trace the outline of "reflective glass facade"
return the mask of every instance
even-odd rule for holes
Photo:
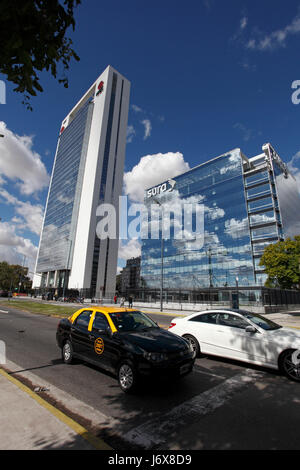
[[[98,238],[97,228],[100,217],[98,214],[101,204],[113,204],[118,219],[118,204],[122,189],[130,90],[130,82],[109,65],[73,107],[62,121],[49,189],[34,279],[33,286],[51,289],[55,295],[65,295],[67,290],[85,291],[87,297],[103,298],[104,294],[115,292],[118,249],[118,225],[115,238],[110,240]]]
[[[240,149],[228,153],[195,168],[175,178],[176,183],[175,188],[172,192],[161,193],[158,197],[161,204],[173,206],[192,203],[202,204],[204,209],[204,234],[203,245],[197,248],[197,239],[194,243],[187,240],[178,240],[171,237],[164,241],[163,272],[163,282],[164,288],[184,288],[211,287],[235,285],[237,275],[239,284],[244,286],[253,285],[255,280],[245,191],[243,176],[243,161]],[[161,223],[160,225],[160,239],[144,239],[142,243],[141,278],[145,287],[154,288],[160,287],[161,264]],[[152,197],[145,200],[148,207],[153,201]]]
[[[72,121],[60,136],[58,146],[54,168],[50,186],[40,247],[37,268],[38,272],[70,269],[72,244],[76,228],[77,219],[86,154],[87,147],[87,143],[84,136],[88,137],[93,107],[92,101],[88,100],[78,112]]]
[[[200,287],[214,287],[235,286],[238,281],[239,287],[264,285],[267,276],[259,262],[265,247],[276,242],[300,233],[300,200],[297,183],[271,145],[265,144],[261,155],[248,159],[237,149],[201,165],[175,178],[176,183],[174,191],[161,192],[151,189],[152,197],[148,197],[146,192],[145,203],[149,207],[156,199],[162,213],[169,206],[175,208],[182,204],[192,202],[204,205],[204,234],[203,243],[197,248],[196,242],[175,239],[175,226],[169,238],[163,241],[163,288],[188,289],[196,289]],[[159,239],[152,239],[150,234],[142,240],[141,281],[146,288],[161,288],[161,266],[162,256],[161,229],[162,223],[160,215],[159,226]],[[150,220],[153,224],[153,211]]]

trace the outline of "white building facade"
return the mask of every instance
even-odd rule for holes
[[[49,189],[40,241],[33,286],[55,290],[59,293],[67,289],[86,290],[88,296],[99,297],[114,293],[115,287],[118,251],[118,204],[122,189],[126,142],[126,135],[129,105],[130,82],[109,65],[62,122]],[[116,238],[99,239],[96,232],[98,220],[96,213],[100,204],[112,204],[115,208],[117,217]]]

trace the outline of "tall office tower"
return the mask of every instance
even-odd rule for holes
[[[259,263],[264,248],[271,243],[300,234],[300,196],[296,181],[271,145],[266,143],[262,148],[264,153],[248,159],[240,149],[236,149],[202,164],[145,192],[145,204],[150,207],[156,201],[164,209],[164,213],[187,204],[198,204],[203,206],[204,215],[203,232],[203,240],[184,238],[176,238],[174,234],[179,225],[176,218],[176,227],[171,218],[170,236],[161,245],[161,214],[159,224],[153,218],[149,207],[148,212],[148,230],[153,226],[159,227],[159,237],[153,237],[148,233],[142,243],[141,277],[146,288],[159,288],[161,284],[161,260],[163,252],[163,288],[182,290],[203,287],[212,287],[235,286],[238,278],[239,286],[262,286],[267,277]]]
[[[87,295],[99,297],[114,292],[118,251],[118,204],[122,189],[129,101],[130,83],[109,65],[62,122],[47,200],[34,278],[34,287],[45,287],[55,289],[86,289]],[[99,239],[96,233],[98,219],[96,214],[98,206],[104,203],[109,203],[115,206],[117,218],[116,238]]]

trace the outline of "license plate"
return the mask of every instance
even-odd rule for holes
[[[183,374],[189,371],[190,367],[190,366],[191,365],[187,364],[180,367],[180,374]]]

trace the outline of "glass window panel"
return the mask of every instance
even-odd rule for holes
[[[251,232],[252,239],[267,238],[277,236],[277,229],[276,225],[272,226],[264,227],[256,229],[252,229]]]
[[[263,181],[268,181],[269,175],[268,176],[268,171],[262,171],[262,172],[254,174],[255,175],[247,176],[245,178],[245,183],[247,186]]]
[[[257,243],[253,244],[253,252],[256,254],[261,253],[263,252],[265,247],[268,246],[269,246],[270,243],[268,242],[264,242],[260,243]]]
[[[247,190],[247,197],[250,198],[255,197],[261,194],[265,194],[269,192],[270,192],[270,186],[267,182],[267,184],[263,184]]]
[[[203,314],[192,318],[188,321],[195,322],[199,322],[212,324],[216,324],[216,319],[218,315],[217,313],[210,313],[208,314]]]
[[[273,206],[273,201],[272,197],[267,197],[256,201],[250,202],[248,204],[248,208],[249,212],[254,211],[256,211],[268,208]]]
[[[250,224],[252,225],[256,225],[270,222],[275,221],[275,215],[273,210],[271,211],[269,211],[253,215],[250,215]]]
[[[225,326],[237,328],[244,329],[248,326],[249,326],[249,323],[236,315],[229,314],[225,313],[221,313],[218,315],[217,324],[224,326]]]
[[[92,311],[84,311],[78,316],[75,322],[76,326],[79,326],[87,329],[89,324],[90,318],[92,314]]]
[[[105,317],[102,313],[96,313],[95,318],[93,322],[93,329],[104,330],[109,326],[108,323],[107,319]]]

